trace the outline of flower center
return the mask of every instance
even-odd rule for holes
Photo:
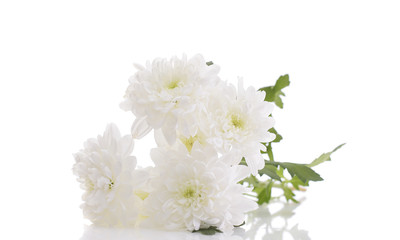
[[[186,188],[183,192],[183,197],[188,199],[191,198],[195,197],[195,192],[196,194],[195,190],[190,187]]]
[[[112,190],[112,189],[114,186],[114,181],[110,179],[109,181],[110,181],[108,185],[108,189],[111,190]]]
[[[178,202],[183,205],[187,207],[196,208],[200,207],[203,203],[205,198],[205,194],[203,192],[203,185],[201,184],[196,180],[190,180],[181,186],[180,190],[178,194]]]
[[[245,124],[245,122],[243,118],[238,114],[232,114],[231,117],[231,123],[235,128],[239,129],[243,129]]]
[[[178,78],[174,78],[169,82],[168,83],[166,87],[169,89],[171,89],[171,90],[176,88],[180,86],[181,84],[181,80]]]

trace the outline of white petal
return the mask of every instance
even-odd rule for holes
[[[132,153],[134,146],[134,141],[130,135],[125,135],[127,136],[122,137],[119,143],[119,151],[121,154],[121,156],[128,156]]]
[[[149,173],[145,170],[139,169],[141,170],[137,169],[139,170],[135,170],[132,177],[132,184],[137,187],[139,188],[140,187],[147,181],[149,177]]]
[[[146,117],[142,117],[140,118],[136,118],[132,126],[131,131],[132,137],[136,139],[139,139],[143,137],[149,133],[153,128],[147,124]]]
[[[251,172],[249,168],[243,165],[237,165],[235,166],[237,170],[236,173],[234,180],[234,182],[238,182],[243,179],[247,177],[251,174]]]
[[[167,141],[170,145],[173,145],[175,143],[176,139],[176,128],[174,127],[176,122],[176,118],[175,120],[173,117],[169,117],[171,118],[168,118],[166,122],[165,122],[163,127],[161,128],[164,136]]]
[[[137,63],[133,63],[133,66],[138,70],[144,71],[145,69],[145,67]]]

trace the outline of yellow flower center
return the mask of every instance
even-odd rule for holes
[[[183,197],[187,198],[191,198],[195,197],[195,192],[196,194],[195,190],[190,187],[186,188],[183,192]]]
[[[181,80],[178,78],[174,78],[169,82],[168,83],[166,87],[169,89],[174,89],[180,86],[181,84]]]
[[[240,129],[244,128],[245,122],[242,117],[238,114],[232,114],[231,117],[231,124],[236,128]]]
[[[111,190],[114,186],[114,181],[110,179],[110,183],[108,185],[108,189]]]

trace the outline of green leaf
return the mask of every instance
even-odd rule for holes
[[[258,180],[255,176],[251,175],[250,176],[246,178],[239,182],[240,184],[244,184],[242,183],[245,182],[250,183],[248,184],[254,186],[254,187],[258,185],[259,181]]]
[[[193,230],[192,233],[197,232],[198,232],[204,235],[213,235],[217,233],[218,231],[218,233],[222,233],[222,231],[218,229],[218,228],[214,226],[210,226],[210,227],[205,229]]]
[[[205,65],[209,66],[215,64],[211,61],[205,63],[207,64]]]
[[[259,193],[258,194],[258,199],[257,203],[260,205],[264,203],[268,203],[270,201],[271,197],[271,193],[273,185],[273,181],[269,181],[266,187],[263,187]]]
[[[300,180],[304,182],[313,181],[320,181],[324,180],[320,177],[320,175],[310,168],[303,164],[287,163],[285,163],[285,166],[288,171],[292,177],[297,176]]]
[[[302,182],[306,183],[309,181],[321,181],[323,180],[318,173],[317,173],[305,164],[301,164],[285,162],[266,162],[266,164],[277,166],[281,166],[283,168],[287,169],[289,173],[292,177],[297,176]]]
[[[280,181],[281,181],[281,179],[277,173],[278,170],[276,166],[270,165],[265,165],[265,167],[263,169],[259,170],[259,173],[261,177],[263,174],[267,175],[273,179]]]
[[[271,180],[268,184],[266,188],[266,203],[270,203],[269,202],[271,199],[272,193],[272,189],[274,182]]]
[[[333,153],[339,149],[344,145],[346,144],[344,143],[338,146],[333,150],[331,151],[332,152],[324,153],[319,157],[309,164],[306,165],[309,167],[313,167],[318,165],[326,161],[330,161],[331,159],[330,157],[332,153]]]
[[[284,173],[283,175],[284,168],[280,167],[278,167],[277,175],[281,178],[284,178]]]
[[[274,86],[270,86],[259,89],[260,91],[264,91],[266,92],[265,101],[272,102],[274,102],[278,107],[283,108],[283,103],[281,97],[286,95],[282,92],[282,89],[290,85],[289,76],[289,75],[285,74],[287,75],[280,76],[278,80],[276,82]]]
[[[285,186],[283,187],[284,195],[287,201],[292,200],[294,202],[298,203],[298,201],[294,198],[295,194],[293,192],[289,187]]]
[[[274,88],[278,90],[281,90],[286,87],[290,85],[289,76],[287,73],[286,75],[280,76],[278,80],[277,80],[275,85]]]
[[[271,142],[275,142],[276,143],[281,141],[282,140],[282,136],[277,132],[275,128],[271,128],[270,130],[269,128],[269,132],[274,133],[276,136],[276,138]]]
[[[265,184],[259,184],[259,186],[257,186],[253,189],[253,193],[254,192],[258,195],[262,194],[260,193],[263,192],[265,188]]]
[[[296,176],[294,176],[290,181],[290,182],[296,190],[300,190],[299,186],[309,186],[308,183],[305,183],[302,181]]]

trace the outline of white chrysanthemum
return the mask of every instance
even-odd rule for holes
[[[245,90],[240,79],[237,91],[233,85],[219,85],[219,88],[215,90],[209,100],[207,107],[208,120],[201,124],[203,131],[207,133],[207,141],[216,147],[221,154],[228,154],[231,160],[231,164],[238,164],[244,156],[252,174],[256,174],[258,170],[264,168],[264,160],[259,150],[265,150],[265,147],[260,142],[271,142],[276,136],[267,131],[274,126],[274,119],[270,115],[273,109],[273,105],[271,103],[264,101],[265,96],[265,92],[260,91],[256,91],[254,87],[250,87]]]
[[[156,165],[155,171],[159,175],[152,179],[152,190],[145,202],[146,209],[149,217],[148,221],[160,228],[171,230],[197,230],[200,228],[206,228],[210,226],[215,226],[224,232],[228,232],[232,230],[234,225],[240,225],[245,219],[244,213],[253,210],[257,208],[257,204],[242,194],[251,190],[237,183],[249,174],[248,168],[240,165],[232,166],[228,165],[223,159],[219,159],[217,152],[210,148],[204,148],[195,142],[190,154],[183,145],[177,150],[157,148],[152,150],[152,158]]]
[[[215,65],[208,66],[201,55],[197,55],[188,60],[183,55],[182,59],[175,57],[169,60],[165,59],[155,59],[152,63],[148,62],[146,67],[135,65],[138,71],[130,80],[130,84],[126,92],[125,99],[121,106],[122,109],[133,112],[137,119],[132,129],[140,128],[148,131],[142,131],[145,135],[152,128],[157,129],[161,128],[170,145],[174,143],[176,139],[176,130],[187,137],[195,135],[197,130],[197,125],[193,124],[196,120],[197,116],[197,112],[201,110],[209,88],[219,80],[218,75],[219,68]]]
[[[76,162],[73,167],[73,171],[85,192],[83,196],[84,203],[82,205],[84,216],[97,225],[110,226],[125,226],[134,224],[138,216],[142,203],[142,198],[145,198],[144,193],[138,191],[135,195],[135,190],[140,188],[146,180],[147,174],[145,170],[135,170],[136,164],[136,158],[130,155],[133,149],[134,143],[132,137],[128,135],[121,138],[119,130],[113,123],[107,126],[103,136],[87,140],[84,145],[84,149],[74,155]]]

